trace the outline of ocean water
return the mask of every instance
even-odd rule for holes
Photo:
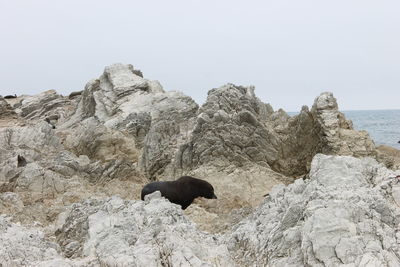
[[[388,145],[400,149],[400,144],[398,143],[400,140],[400,110],[354,110],[350,111],[340,111],[345,114],[346,119],[350,119],[353,123],[353,127],[358,130],[366,130],[374,141],[376,145]]]

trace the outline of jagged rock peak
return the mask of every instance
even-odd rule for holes
[[[124,64],[118,63],[106,67],[103,74],[100,78],[100,85],[103,89],[107,91],[112,90],[119,96],[127,95],[132,91],[140,90],[154,92],[163,92],[162,87],[158,86],[154,86],[150,81],[143,78],[143,75],[140,70],[135,70],[131,64]]]
[[[316,110],[338,110],[338,106],[336,98],[334,97],[332,92],[323,92],[314,100],[313,109]]]
[[[324,92],[315,99],[311,112],[311,113],[314,118],[317,127],[315,128],[321,142],[321,148],[318,152],[327,154],[352,155],[357,157],[364,156],[369,156],[376,157],[376,151],[374,143],[366,131],[358,131],[353,129],[352,121],[346,119],[343,113],[340,113],[337,102],[332,93],[328,92]]]

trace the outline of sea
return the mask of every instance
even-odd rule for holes
[[[400,110],[353,110],[349,111],[340,111],[345,114],[346,119],[350,119],[353,123],[353,127],[357,130],[366,130],[374,141],[376,145],[386,145],[394,147],[400,150]]]
[[[400,109],[396,110],[356,110],[340,111],[345,114],[346,119],[350,119],[353,123],[354,129],[359,130],[366,130],[374,141],[376,145],[387,145],[395,148],[400,149]],[[288,112],[288,114],[292,116],[298,114],[298,112]]]

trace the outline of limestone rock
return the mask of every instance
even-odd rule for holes
[[[98,122],[99,121],[92,117],[85,120],[75,126],[73,133],[70,133],[66,138],[64,144],[69,150],[74,152],[77,155],[85,155],[92,159],[96,159],[105,162],[115,159],[127,159],[133,162],[138,162],[138,151],[136,148],[134,140],[125,136],[122,132],[111,129]]]
[[[42,231],[35,229],[27,229],[19,225],[10,222],[10,219],[0,214],[0,264],[3,266],[31,266],[36,262],[61,258],[58,252],[59,248],[57,244],[46,241]]]
[[[138,109],[134,106],[129,105],[131,99],[128,96],[155,94],[164,92],[159,83],[155,81],[153,82],[138,76],[132,65],[115,64],[106,67],[103,74],[97,79],[89,81],[85,87],[85,89],[81,94],[81,98],[75,114],[67,125],[83,119],[95,116],[102,122],[105,122],[111,119],[118,120],[123,119],[130,113],[128,109]]]
[[[187,266],[265,266],[337,265],[341,264],[398,266],[400,235],[397,230],[399,222],[400,184],[396,183],[395,173],[386,169],[373,160],[315,155],[319,153],[347,155],[358,157],[371,156],[395,168],[396,162],[387,152],[377,151],[367,133],[353,130],[351,122],[345,119],[331,93],[324,93],[317,97],[311,110],[305,105],[297,116],[290,116],[281,109],[275,111],[256,97],[254,88],[229,84],[209,91],[207,100],[201,108],[189,97],[179,92],[165,92],[159,82],[149,80],[131,65],[116,64],[107,67],[99,78],[88,82],[84,90],[64,97],[51,90],[35,96],[24,96],[0,101],[0,214],[0,265],[57,266]],[[141,187],[150,180],[171,180],[183,175],[190,175],[207,180],[214,186],[218,200],[197,199],[185,212],[156,194],[138,202]],[[300,176],[310,176],[310,180],[297,179],[294,184],[287,186]],[[263,199],[267,200],[245,219]]]
[[[96,255],[101,265],[125,266],[235,266],[225,245],[220,242],[218,236],[204,233],[197,231],[195,225],[184,216],[180,207],[167,201],[155,192],[144,201],[125,201],[116,197],[101,200],[91,199],[81,203],[73,205],[70,211],[66,216],[65,222],[57,232],[57,239],[65,255],[70,258],[85,257]]]
[[[57,214],[63,210],[64,206],[80,200],[94,194],[108,196],[108,192],[131,197],[141,189],[141,184],[148,182],[137,170],[137,157],[133,140],[126,138],[121,132],[113,131],[102,125],[94,124],[85,124],[92,130],[97,129],[97,132],[84,131],[76,135],[77,139],[73,139],[72,144],[87,144],[80,146],[79,150],[63,145],[63,139],[59,137],[60,132],[54,129],[47,123],[40,120],[37,124],[0,128],[0,191],[1,197],[17,195],[21,202],[13,202],[12,198],[6,197],[0,207],[1,213],[13,214],[14,218],[22,222],[27,222],[35,220],[45,224],[52,222]],[[93,159],[89,158],[84,152],[93,152]],[[25,164],[19,164],[19,157],[25,158]],[[117,187],[110,189],[111,184]],[[126,183],[122,187],[121,183]]]
[[[4,98],[0,96],[0,119],[2,119],[11,118],[17,116],[17,115],[13,109]]]
[[[354,131],[350,121],[345,120],[344,115],[338,111],[336,100],[331,93],[324,93],[317,97],[311,111],[305,106],[298,115],[290,117],[282,109],[274,113],[270,106],[261,102],[255,95],[253,87],[244,87],[230,84],[209,91],[206,103],[200,108],[196,123],[189,142],[182,146],[177,156],[177,168],[185,170],[193,170],[200,166],[210,163],[222,169],[232,164],[240,168],[248,164],[256,164],[260,166],[270,168],[275,171],[290,176],[298,176],[307,173],[313,156],[318,153],[361,156],[376,156],[375,145],[365,131]]]
[[[59,245],[47,239],[43,231],[37,227],[28,228],[15,223],[11,222],[10,218],[0,215],[0,265],[5,266],[34,266],[53,267],[51,266],[71,267],[98,266],[99,264],[96,258],[90,258],[75,260],[70,260],[61,256],[61,251]]]
[[[254,96],[254,87],[243,87],[229,84],[220,88],[211,90],[208,95],[206,103],[201,107],[193,133],[190,142],[181,149],[178,162],[183,169],[193,169],[197,167],[211,162],[221,168],[227,165],[233,164],[240,167],[250,162],[266,167],[271,166],[267,163],[277,160],[277,156],[278,152],[274,146],[270,146],[270,143],[278,143],[279,139],[272,133],[272,129],[264,126],[263,123],[266,110],[261,102]]]
[[[322,144],[320,153],[328,154],[349,155],[358,157],[367,156],[376,156],[375,146],[373,142],[366,131],[357,131],[353,130],[351,121],[346,120],[343,114],[338,111],[338,106],[336,100],[331,93],[327,92],[322,94],[315,99],[311,112],[315,118],[318,128],[318,135]]]
[[[400,220],[400,208],[393,200],[391,189],[395,182],[392,177],[396,174],[369,158],[357,159],[352,157],[342,156],[329,156],[318,154],[312,162],[309,180],[298,179],[292,185],[274,187],[262,205],[247,219],[238,224],[231,235],[228,235],[227,243],[239,262],[245,265],[250,262],[254,265],[283,266],[338,266],[342,264],[354,264],[351,266],[398,266],[400,262],[399,236],[397,231]]]
[[[62,122],[72,114],[75,108],[75,103],[69,100],[68,98],[58,94],[55,90],[50,90],[44,92],[37,95],[23,97],[17,109],[16,109],[20,116],[24,118],[32,120],[35,119],[39,119],[43,120],[47,118],[50,121],[55,124],[59,122]]]
[[[150,179],[165,173],[170,176],[173,171],[175,155],[180,145],[186,142],[190,132],[193,127],[198,106],[191,98],[179,92],[164,92],[159,82],[145,79],[141,73],[134,69],[132,65],[115,64],[105,68],[103,75],[87,84],[83,92],[76,110],[73,116],[60,127],[64,129],[72,128],[88,118],[94,118],[109,128],[124,132],[130,136],[137,147],[143,149],[139,162],[139,167]]]
[[[383,145],[381,145],[377,147],[377,152],[378,156],[381,160],[379,161],[385,163],[385,165],[389,166],[395,169],[400,169],[400,150],[389,146]]]

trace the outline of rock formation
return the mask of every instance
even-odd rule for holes
[[[320,265],[334,266],[345,263],[396,265],[399,252],[395,245],[399,240],[395,229],[399,222],[400,188],[391,177],[399,175],[378,164],[373,158],[392,167],[399,165],[383,150],[377,150],[366,131],[355,131],[340,111],[332,93],[323,93],[316,98],[311,110],[305,105],[298,115],[290,116],[283,110],[276,111],[256,97],[254,88],[229,84],[210,90],[206,102],[200,107],[189,97],[179,92],[165,92],[159,82],[147,79],[131,65],[115,64],[107,67],[99,78],[88,82],[84,90],[65,97],[52,90],[33,96],[20,96],[14,99],[0,99],[0,265],[81,266],[118,265],[141,266],[256,266]],[[214,186],[218,201],[198,199],[185,211],[154,194],[144,202],[139,200],[142,186],[152,180],[172,180],[187,174],[206,180]],[[348,157],[323,156],[318,154],[343,155]],[[311,180],[295,179],[304,176]]]
[[[125,201],[116,197],[101,200],[89,199],[82,203],[74,204],[65,216],[65,222],[57,232],[57,240],[66,256],[72,258],[96,256],[100,265],[111,266],[204,266],[232,266],[233,262],[225,244],[221,243],[220,238],[198,231],[193,223],[186,218],[178,205],[172,204],[163,198],[158,191],[146,197],[146,201]]]
[[[15,111],[13,109],[8,103],[5,99],[0,96],[0,119],[6,119],[11,117],[15,117],[16,115]]]
[[[328,156],[320,154],[314,157],[311,167],[309,180],[299,179],[287,187],[283,186],[278,186],[273,189],[262,205],[248,218],[239,223],[228,237],[226,241],[238,261],[245,266],[250,262],[255,266],[323,266],[340,266],[344,264],[351,266],[400,266],[400,236],[398,232],[398,226],[400,222],[400,182],[395,179],[396,173],[388,170],[371,158],[358,159],[345,156]]]

